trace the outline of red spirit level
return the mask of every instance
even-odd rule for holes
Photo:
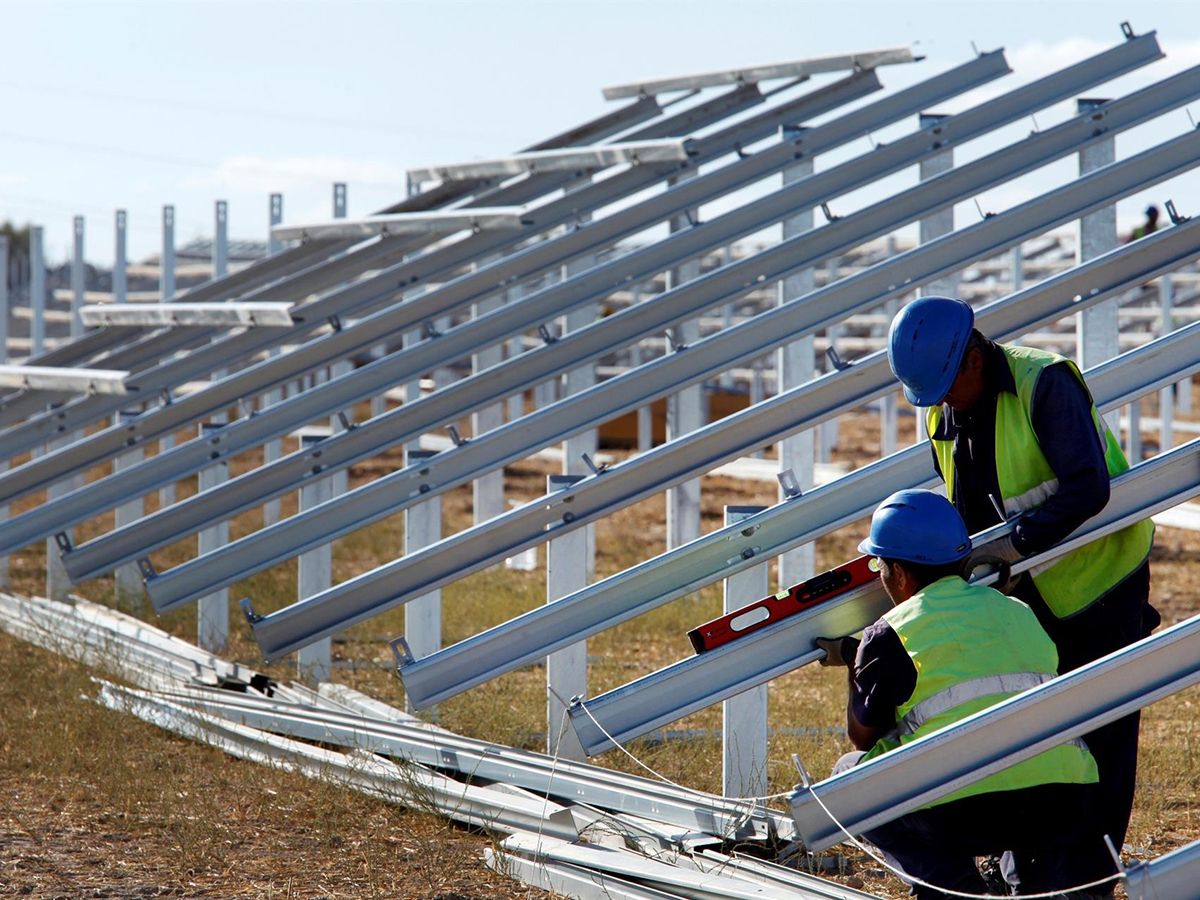
[[[746,635],[784,618],[866,584],[878,577],[878,569],[874,557],[862,556],[785,590],[706,623],[688,632],[688,636],[697,653],[702,653]]]

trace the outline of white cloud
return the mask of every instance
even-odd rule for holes
[[[15,173],[0,172],[0,187],[5,187],[18,186],[28,184],[28,177]]]
[[[227,191],[248,191],[262,193],[305,189],[319,183],[326,184],[336,181],[359,184],[401,186],[405,184],[405,168],[385,161],[357,160],[335,157],[300,157],[270,158],[255,156],[239,156],[224,160],[216,170],[208,174],[190,177],[183,182],[185,188],[220,188]]]

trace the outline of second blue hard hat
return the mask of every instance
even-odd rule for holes
[[[879,506],[873,515],[869,537],[859,544],[860,552],[887,559],[894,559],[929,565],[948,564],[963,559],[972,549],[971,540],[960,514],[946,498],[927,490],[909,489],[894,493]]]
[[[961,300],[943,297],[923,297],[908,303],[896,316],[890,326],[888,342],[888,359],[893,372],[902,383],[905,396],[914,406],[929,407],[938,404],[949,391],[957,375],[974,323],[974,313],[970,306]]]

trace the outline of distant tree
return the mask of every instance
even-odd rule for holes
[[[8,237],[10,256],[27,258],[29,253],[30,231],[29,225],[18,227],[8,220],[0,224],[0,234]]]

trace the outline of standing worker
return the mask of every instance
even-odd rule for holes
[[[968,584],[959,573],[972,544],[961,517],[946,499],[927,490],[903,490],[886,499],[873,515],[870,534],[858,549],[878,557],[882,584],[895,606],[865,630],[861,645],[851,637],[816,640],[827,654],[821,665],[849,665],[848,737],[858,751],[839,759],[835,775],[1056,677],[1057,650],[1027,605],[987,587]],[[974,857],[1011,851],[1020,892],[1039,893],[1083,884],[1070,850],[1080,839],[1097,774],[1096,763],[1081,740],[1055,746],[864,834],[903,872],[938,887],[968,893],[987,893]],[[946,897],[941,891],[916,885],[919,900]]]
[[[895,318],[889,332],[888,359],[910,403],[924,410],[935,463],[950,497],[971,534],[1001,523],[1001,514],[1015,525],[1010,534],[976,551],[1011,562],[1050,549],[1108,504],[1111,477],[1129,469],[1129,464],[1096,408],[1077,365],[1053,353],[991,342],[975,329],[972,307],[958,299],[927,297],[910,302]],[[1147,518],[1022,574],[1005,592],[1028,603],[1058,648],[1060,675],[1150,635],[1161,619],[1149,602],[1149,555],[1155,529]],[[1085,736],[1099,766],[1100,788],[1094,833],[1084,843],[1087,880],[1095,880],[1117,871],[1101,836],[1107,834],[1121,848],[1130,818],[1135,787],[1139,714],[1134,713]]]

